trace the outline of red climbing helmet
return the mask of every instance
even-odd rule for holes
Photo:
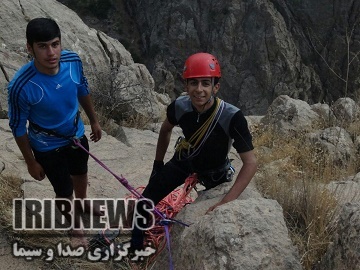
[[[183,78],[186,79],[200,77],[216,77],[221,78],[221,72],[219,63],[215,56],[212,55],[207,53],[197,53],[192,55],[186,60],[183,71]]]

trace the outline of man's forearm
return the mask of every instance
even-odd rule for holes
[[[29,141],[27,133],[22,136],[18,137],[15,137],[15,140],[22,154],[27,165],[30,165],[35,162],[35,158],[32,151]]]
[[[240,153],[240,157],[243,163],[243,164],[232,187],[222,200],[222,203],[226,203],[231,201],[237,199],[240,195],[245,189],[248,185],[255,174],[257,170],[257,161],[253,151],[249,151],[244,153]]]
[[[158,139],[157,145],[156,152],[155,160],[162,161],[163,161],[170,142],[171,133],[164,133],[160,132]]]
[[[84,110],[88,118],[89,118],[90,124],[93,124],[98,122],[98,120],[92,101],[90,95],[86,95],[86,96],[79,97],[79,102],[81,106]]]
[[[155,160],[159,161],[163,161],[169,145],[171,137],[173,127],[174,127],[166,118],[163,123],[160,129],[157,145],[156,152]]]
[[[240,170],[240,171],[236,179],[234,184],[227,194],[226,194],[222,200],[223,204],[229,202],[238,198],[248,185],[255,174],[257,169],[257,164],[255,163],[250,163],[248,164],[244,164]]]

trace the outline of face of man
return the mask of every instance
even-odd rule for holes
[[[192,78],[187,80],[186,87],[187,92],[191,100],[193,105],[197,110],[199,112],[201,112],[211,107],[214,101],[214,100],[211,95],[215,95],[218,92],[220,85],[219,83],[213,86],[213,82],[212,78],[208,78],[204,77],[205,78]]]
[[[35,42],[31,45],[27,44],[28,51],[33,55],[34,59],[34,63],[39,72],[50,75],[56,75],[59,70],[59,63],[61,52],[61,42],[58,37],[49,41],[43,42]]]

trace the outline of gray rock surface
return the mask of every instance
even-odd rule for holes
[[[280,134],[291,134],[292,132],[307,131],[311,130],[315,122],[319,120],[319,115],[311,109],[310,105],[302,100],[290,98],[290,97],[286,95],[282,95],[277,97],[274,101],[269,107],[265,116],[261,120],[261,124],[267,127],[267,128],[272,129]]]
[[[347,203],[342,207],[334,238],[332,240],[327,253],[324,257],[318,269],[324,269],[341,270],[345,269],[352,270],[360,270],[360,236],[359,238],[360,230],[360,203]]]
[[[172,242],[172,257],[174,265],[181,265],[181,269],[186,270],[198,269],[203,270],[207,269],[232,270],[241,269],[245,270],[260,269],[302,269],[300,263],[298,252],[289,239],[287,229],[283,218],[282,209],[276,201],[263,199],[250,188],[245,191],[238,199],[215,209],[212,213],[205,215],[206,210],[220,199],[222,194],[229,189],[229,185],[224,184],[212,191],[201,193],[194,203],[185,207],[176,218],[191,225],[187,227],[177,225],[173,228],[171,236]],[[152,269],[157,270],[168,268],[168,254],[163,252]]]
[[[311,142],[311,145],[321,153],[324,153],[325,156],[327,156],[330,163],[340,167],[346,168],[347,164],[355,162],[356,157],[355,153],[356,153],[353,141],[349,133],[345,129],[338,127],[330,127],[322,130],[307,134],[307,135]]]

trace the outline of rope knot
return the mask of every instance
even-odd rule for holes
[[[119,178],[119,180],[123,185],[127,186],[128,184],[128,180],[122,176]]]

